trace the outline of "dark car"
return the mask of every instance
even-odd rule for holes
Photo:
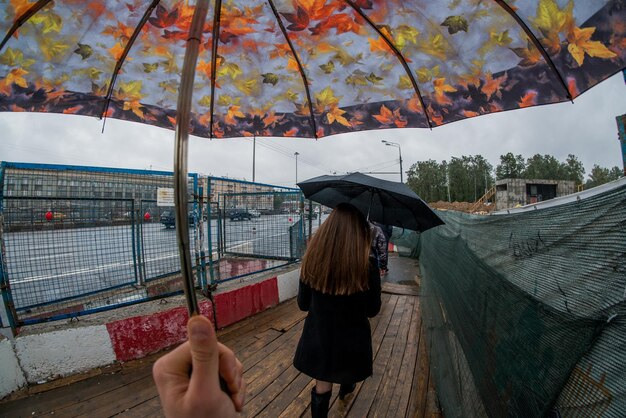
[[[250,212],[242,210],[237,210],[230,212],[229,217],[230,221],[245,220],[250,220],[254,217],[253,216]]]
[[[175,212],[172,210],[166,210],[161,214],[160,218],[160,222],[167,228],[175,228]],[[193,212],[188,212],[188,218],[189,226],[195,226],[195,217]]]

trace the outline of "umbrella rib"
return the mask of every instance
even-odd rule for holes
[[[344,0],[344,2],[353,8],[378,34],[385,42],[387,45],[394,53],[400,62],[410,80],[421,105],[429,127],[432,131],[433,127],[420,91],[414,76],[401,52],[397,48],[391,41],[370,19],[363,11],[350,0]]]
[[[13,34],[36,13],[48,4],[52,0],[40,0],[34,4],[20,16],[15,20],[12,26],[9,30],[0,44],[0,51],[2,51],[5,45]]]
[[[102,117],[106,119],[106,115],[110,104],[116,79],[123,64],[139,34],[145,25],[153,11],[161,0],[153,0],[149,7],[147,8],[138,24],[135,28],[124,49],[119,59],[117,60],[115,68],[112,74],[107,93],[105,97],[105,102],[102,114]]]
[[[495,0],[495,2],[505,10],[518,24],[541,54],[547,64],[556,75],[561,85],[565,91],[568,99],[573,102],[573,98],[561,74],[558,70],[547,52],[531,30],[515,11],[503,0]]]
[[[303,67],[290,39],[287,34],[286,29],[272,0],[267,0],[272,10],[278,24],[285,39],[294,57],[298,66],[299,71],[302,78],[307,99],[309,107],[310,117],[311,126],[313,131],[313,137],[317,139],[317,129],[314,116],[310,91],[308,85],[308,81],[304,71]]]
[[[215,4],[212,37],[211,62],[211,96],[209,112],[210,119],[209,128],[209,139],[213,139],[213,128],[214,108],[215,88],[216,78],[217,56],[221,15],[221,0],[216,0]]]

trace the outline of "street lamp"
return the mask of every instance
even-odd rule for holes
[[[295,152],[294,154],[296,162],[296,186],[298,182],[298,155],[300,155],[299,152]]]
[[[399,155],[400,173],[401,183],[403,183],[403,177],[402,162],[401,149],[400,144],[384,140],[380,141],[385,144],[387,146],[397,147],[399,151]]]

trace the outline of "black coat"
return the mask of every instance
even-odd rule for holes
[[[381,308],[381,287],[379,271],[375,260],[370,257],[369,276],[369,290],[348,295],[335,296],[319,292],[300,281],[298,296],[298,305],[301,310],[308,311],[303,330],[294,358],[294,366],[303,373],[315,379],[335,383],[352,383],[361,381],[372,375],[372,365],[373,359],[370,324],[368,318],[375,316]]]

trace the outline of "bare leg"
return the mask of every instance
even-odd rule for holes
[[[319,380],[316,380],[316,384],[315,389],[316,387],[316,393],[321,394],[328,392],[332,390],[332,383]]]

